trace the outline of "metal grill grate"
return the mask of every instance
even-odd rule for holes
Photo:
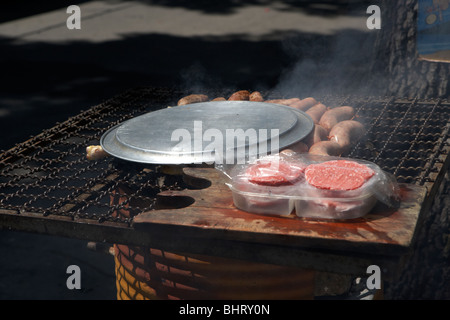
[[[140,212],[154,209],[156,194],[162,190],[184,188],[183,182],[177,177],[163,174],[158,166],[129,164],[110,158],[89,162],[85,157],[86,146],[99,143],[101,135],[109,128],[129,118],[173,104],[182,94],[173,90],[143,88],[132,90],[92,108],[54,127],[0,155],[0,212],[10,214],[33,213],[43,217],[64,216],[73,220],[86,219],[102,223],[106,221],[130,225],[134,216]],[[399,182],[427,185],[430,189],[448,164],[450,103],[446,101],[364,97],[324,97],[320,100],[328,106],[351,105],[357,109],[358,120],[367,125],[367,134],[346,156],[369,160],[377,163],[380,167],[396,176]],[[125,208],[132,216],[120,216],[120,210]],[[128,189],[126,194],[117,194],[119,188]]]
[[[100,222],[107,221],[131,223],[131,217],[125,217],[116,213],[126,206],[132,214],[153,209],[156,194],[162,190],[180,188],[182,182],[160,173],[157,166],[128,165],[111,158],[94,161],[86,160],[86,146],[98,143],[101,136],[106,130],[119,123],[135,116],[167,106],[175,96],[173,91],[163,90],[134,90],[122,95],[88,110],[54,127],[0,155],[0,208],[21,213],[25,212],[38,213],[44,216],[53,215],[71,216],[75,219],[91,219]],[[119,197],[115,191],[124,186],[133,191],[116,205],[112,205],[112,199]]]
[[[394,175],[400,183],[411,183],[421,185],[426,185],[430,189],[444,166],[449,153],[450,140],[449,136],[450,122],[450,105],[449,101],[435,100],[400,99],[390,98],[382,99],[370,97],[371,98],[345,98],[341,100],[334,98],[328,100],[329,105],[350,105],[356,107],[358,121],[364,123],[367,129],[367,133],[353,149],[346,156],[368,160],[376,163],[384,170]]]

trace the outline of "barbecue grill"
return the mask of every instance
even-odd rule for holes
[[[149,247],[158,249],[295,267],[330,272],[357,274],[365,273],[367,266],[374,264],[382,266],[387,279],[392,276],[410,247],[424,211],[428,209],[449,166],[450,101],[440,99],[421,99],[392,97],[326,96],[315,98],[330,107],[350,104],[356,109],[358,120],[365,124],[368,133],[345,156],[372,161],[388,172],[394,175],[402,187],[405,206],[394,213],[385,214],[382,208],[375,209],[381,214],[367,219],[384,227],[382,216],[392,225],[387,231],[363,229],[368,220],[361,219],[349,225],[333,222],[310,222],[299,219],[267,218],[229,209],[230,195],[211,166],[190,165],[178,167],[132,163],[111,157],[93,161],[86,160],[86,146],[98,144],[105,131],[126,120],[148,112],[174,105],[185,93],[175,89],[161,88],[135,88],[93,107],[0,154],[0,224],[1,228],[76,238],[85,240],[115,244],[116,252],[124,252],[123,248]],[[312,227],[312,234],[297,233],[296,228]],[[214,212],[229,216],[230,220],[221,220]],[[279,98],[275,92],[268,92],[265,96]],[[173,169],[184,170],[184,174],[172,174]],[[360,238],[351,235],[357,228]],[[117,273],[122,281],[124,273]]]

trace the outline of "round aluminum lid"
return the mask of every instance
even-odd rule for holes
[[[296,109],[286,106],[260,102],[238,101],[213,101],[163,109],[150,112],[126,121],[110,129],[102,135],[100,143],[105,152],[120,159],[142,163],[173,164],[183,164],[209,162],[235,163],[245,158],[276,152],[293,144],[303,139],[313,130],[314,124],[311,118],[305,113]]]

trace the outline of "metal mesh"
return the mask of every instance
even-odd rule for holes
[[[367,132],[360,141],[346,156],[368,160],[374,162],[384,170],[394,175],[399,183],[411,183],[431,187],[444,165],[449,153],[450,139],[449,131],[450,127],[450,105],[449,101],[435,100],[401,99],[389,98],[383,99],[371,97],[367,98],[344,98],[340,100],[335,98],[328,100],[329,105],[351,105],[357,109],[357,120],[365,124]]]
[[[134,215],[140,212],[153,209],[156,194],[164,189],[184,188],[181,180],[172,176],[168,176],[159,172],[159,166],[143,166],[125,163],[112,158],[90,161],[86,159],[86,146],[99,144],[100,137],[106,130],[123,121],[143,113],[166,107],[175,96],[173,91],[143,89],[131,91],[88,110],[54,127],[0,155],[0,209],[12,210],[18,213],[27,212],[38,213],[44,215],[60,215],[72,217],[76,219],[91,219],[101,222],[106,220],[129,223]],[[120,210],[126,208],[131,216],[120,215]],[[119,195],[117,191],[125,187],[128,194]]]
[[[99,144],[100,137],[106,130],[123,121],[147,112],[166,107],[176,102],[183,94],[169,89],[143,88],[132,90],[92,108],[54,127],[0,155],[0,211],[16,214],[30,212],[45,216],[65,216],[74,219],[90,219],[100,223],[106,221],[130,224],[134,215],[140,212],[154,209],[156,194],[162,190],[186,187],[178,176],[164,175],[157,165],[137,165],[110,158],[89,162],[85,156],[87,145]],[[346,156],[364,159],[377,163],[380,167],[396,176],[399,182],[419,184],[433,184],[447,161],[449,149],[450,103],[446,101],[364,97],[323,97],[322,102],[329,106],[350,105],[356,108],[358,119],[367,126],[367,134]],[[119,214],[124,209],[130,214],[124,215]]]

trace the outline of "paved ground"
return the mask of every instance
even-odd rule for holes
[[[366,4],[355,1],[350,5],[335,1],[325,2],[289,1],[283,2],[251,1],[221,1],[219,5],[212,1],[112,1],[47,1],[43,4],[20,1],[8,1],[2,5],[0,16],[0,67],[2,71],[2,84],[0,88],[0,149],[7,149],[46,128],[129,88],[143,85],[179,87],[188,90],[219,87],[256,90],[275,89],[285,93],[312,95],[317,92],[330,91],[334,94],[364,88],[349,87],[348,79],[364,85],[365,69],[375,34],[366,27]],[[115,299],[113,260],[111,256],[87,250],[85,241],[0,230],[0,299]],[[73,291],[66,288],[66,268],[72,264],[80,266],[82,273],[82,289]],[[66,25],[69,14],[65,11],[69,5],[78,4],[81,9],[81,30],[69,30]]]

